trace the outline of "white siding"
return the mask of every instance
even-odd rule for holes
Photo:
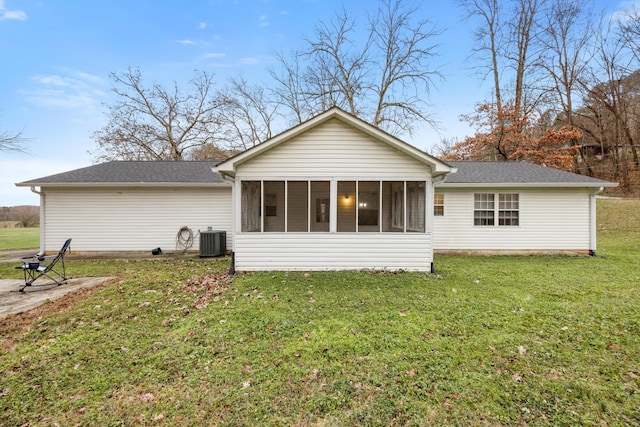
[[[336,119],[332,119],[268,151],[238,167],[237,174],[245,179],[252,177],[259,179],[275,177],[300,177],[309,178],[333,176],[338,177],[348,177],[384,179],[398,178],[407,179],[425,179],[430,176],[429,168],[422,163],[355,129]]]
[[[432,241],[430,233],[346,233],[336,232],[335,222],[337,215],[336,199],[337,195],[336,182],[342,180],[409,180],[432,182],[429,167],[413,158],[334,118],[287,141],[238,167],[235,190],[239,192],[239,181],[244,180],[314,180],[331,182],[331,232],[310,233],[241,233],[239,227],[241,223],[239,193],[235,197],[236,214],[235,259],[237,270],[311,270],[376,269],[430,271],[432,260]]]
[[[436,192],[444,194],[444,216],[434,216],[434,250],[536,251],[586,251],[590,249],[590,214],[589,201],[591,196],[589,190],[569,189],[448,189],[436,188]],[[474,226],[473,216],[474,208],[474,193],[519,193],[520,210],[519,226]]]
[[[235,262],[238,271],[266,270],[357,270],[364,269],[387,270],[430,271],[432,258],[431,247],[431,235],[422,233],[403,234],[393,233],[244,233],[236,235],[236,247],[241,249],[236,251]]]
[[[66,238],[72,238],[72,250],[81,252],[86,251],[148,251],[159,246],[165,251],[176,251],[176,236],[180,228],[186,226],[192,229],[195,238],[191,250],[197,250],[199,246],[198,230],[227,230],[227,247],[231,248],[232,240],[231,188],[123,188],[96,188],[90,189],[46,188],[44,203],[45,214],[44,235],[44,250],[57,252]]]

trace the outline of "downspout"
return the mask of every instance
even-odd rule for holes
[[[36,190],[35,185],[30,187],[31,192],[40,196],[39,218],[40,224],[40,249],[39,253],[45,254],[45,196],[44,192]]]
[[[435,250],[434,245],[435,240],[434,235],[434,228],[433,205],[433,199],[435,192],[435,187],[437,184],[441,184],[445,182],[449,174],[443,174],[438,176],[431,178],[431,196],[429,204],[430,208],[430,213],[428,216],[430,219],[429,224],[429,228],[431,231],[432,236],[431,238],[431,242],[432,260],[430,270],[430,274],[436,274],[435,266],[433,261],[434,255]],[[456,169],[451,173],[455,173]]]
[[[235,254],[236,232],[236,223],[235,200],[235,190],[236,192],[235,183],[235,179],[230,177],[223,172],[218,172],[221,178],[232,185],[232,199],[231,203],[232,207],[232,230],[231,230],[233,238],[232,242],[231,255],[230,267],[228,273],[230,275],[235,275],[236,272],[235,267]]]
[[[589,225],[590,229],[589,234],[589,255],[595,258],[596,254],[596,237],[597,233],[596,212],[596,196],[604,191],[604,187],[600,187],[596,190],[590,195],[589,204]]]

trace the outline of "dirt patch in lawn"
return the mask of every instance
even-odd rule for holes
[[[66,284],[60,285],[47,283],[26,287],[24,292],[18,292],[25,282],[19,279],[0,279],[0,321],[3,325],[9,317],[11,322],[27,317],[31,318],[44,315],[48,312],[59,310],[75,303],[89,289],[113,281],[114,277],[90,277],[86,278],[77,278],[69,279]]]

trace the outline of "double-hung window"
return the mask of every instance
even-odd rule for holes
[[[478,193],[474,195],[474,226],[519,226],[519,195],[512,193]],[[496,225],[496,217],[498,220]]]
[[[435,193],[434,196],[434,216],[444,216],[444,194],[442,193]]]
[[[503,226],[519,226],[519,194],[508,194],[499,194],[498,213],[498,225]]]

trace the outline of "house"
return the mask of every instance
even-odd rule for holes
[[[148,251],[159,246],[165,251],[177,249],[177,234],[181,228],[187,226],[196,234],[199,228],[206,230],[210,227],[223,230],[231,230],[230,184],[222,180],[212,169],[218,162],[185,162],[163,161],[149,162],[113,161],[16,184],[20,186],[28,186],[40,195],[40,248],[47,252],[52,251],[69,237],[73,237],[73,251],[78,252]],[[231,246],[233,236],[229,233],[228,238]],[[194,248],[198,247],[196,238]]]
[[[524,162],[471,162],[449,162],[452,166],[457,168],[457,173],[449,175],[446,180],[435,187],[434,244],[436,251],[445,253],[502,254],[563,253],[596,255],[596,195],[603,191],[605,187],[616,187],[614,183]]]
[[[595,254],[595,195],[603,189],[617,184],[521,162],[443,162],[335,107],[223,162],[111,162],[15,184],[28,187],[41,195],[41,249],[53,252],[66,237],[74,237],[74,251],[149,251],[157,246],[169,251],[177,248],[177,234],[186,227],[194,232],[210,229],[226,231],[227,248],[233,250],[236,271],[374,269],[433,271],[433,252],[492,253],[573,252]],[[197,237],[190,249],[198,249]]]

